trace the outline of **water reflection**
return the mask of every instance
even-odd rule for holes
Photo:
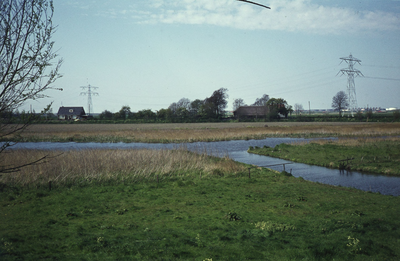
[[[138,149],[142,148],[157,149],[171,149],[183,146],[191,151],[202,152],[206,152],[207,154],[222,157],[227,156],[236,161],[259,166],[276,165],[268,167],[278,171],[283,171],[282,163],[291,163],[290,161],[247,153],[249,146],[256,146],[261,147],[266,146],[273,147],[282,143],[288,143],[304,141],[308,141],[310,139],[298,138],[268,138],[261,140],[247,140],[212,142],[201,142],[182,144],[159,144],[137,143],[53,143],[49,142],[29,143],[18,143],[13,148],[41,149],[56,150],[105,149]],[[400,178],[366,174],[357,172],[343,171],[298,163],[286,165],[286,171],[291,173],[296,177],[301,177],[307,180],[338,186],[352,187],[366,191],[379,192],[386,195],[392,195],[396,196],[400,195]]]

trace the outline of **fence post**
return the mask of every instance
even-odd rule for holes
[[[249,178],[251,178],[250,173],[251,168],[250,167],[248,168],[249,174]]]

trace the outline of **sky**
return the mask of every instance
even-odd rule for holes
[[[271,7],[270,9],[234,0],[79,0],[55,0],[53,23],[58,27],[53,36],[55,50],[64,61],[60,71],[63,76],[52,85],[64,91],[49,90],[45,93],[49,98],[28,102],[20,109],[40,111],[51,102],[54,114],[62,106],[83,106],[88,113],[88,95],[82,95],[85,86],[99,87],[93,90],[91,112],[100,113],[106,110],[116,113],[123,106],[130,106],[133,112],[149,109],[155,112],[183,98],[192,100],[209,98],[216,89],[227,88],[229,96],[227,110],[232,110],[234,99],[242,98],[249,106],[266,93],[271,97],[285,99],[289,105],[300,104],[306,109],[330,109],[333,96],[340,91],[347,91],[347,76],[339,74],[340,70],[349,66],[339,58],[352,55],[362,61],[354,66],[365,76],[355,78],[355,84],[358,107],[400,107],[400,0],[252,0]]]

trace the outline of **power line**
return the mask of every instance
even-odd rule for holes
[[[373,65],[369,64],[365,65],[365,63],[363,66],[371,67],[384,68],[399,69],[400,67],[398,66],[393,66],[389,65],[385,66],[381,65]]]
[[[92,95],[96,96],[100,95],[96,92],[93,92],[92,89],[97,89],[100,87],[95,87],[90,85],[90,84],[87,86],[83,86],[79,87],[82,88],[84,90],[88,89],[87,90],[86,92],[81,92],[80,96],[81,95],[87,95],[88,97],[88,114],[89,116],[91,111],[93,112]]]
[[[356,95],[355,84],[354,80],[355,76],[363,76],[363,74],[358,70],[353,67],[357,63],[361,65],[361,60],[358,59],[354,57],[353,57],[351,53],[349,57],[339,58],[343,61],[344,61],[348,64],[348,68],[344,68],[338,72],[343,74],[341,75],[347,74],[348,78],[347,85],[349,104],[349,111],[353,117],[357,109],[357,102]]]
[[[400,81],[400,79],[392,78],[377,77],[374,77],[364,76],[364,78],[374,79],[381,80],[385,80],[396,81]]]
[[[272,9],[269,7],[264,5],[254,2],[246,0],[238,0],[236,1],[240,1],[252,4],[263,7],[268,9]]]

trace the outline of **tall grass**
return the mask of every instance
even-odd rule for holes
[[[187,151],[183,148],[171,150],[151,150],[147,149],[133,150],[127,150],[115,149],[56,151],[30,150],[11,150],[3,155],[2,161],[11,167],[20,165],[30,162],[47,155],[47,159],[42,163],[25,167],[14,173],[0,175],[0,183],[11,185],[24,186],[35,186],[46,185],[51,181],[53,185],[62,185],[115,182],[135,182],[143,180],[159,180],[168,179],[180,176],[189,176],[195,173],[204,177],[211,175],[217,175],[234,174],[245,170],[244,166],[237,164],[233,161],[227,158],[220,159],[211,157],[205,154],[199,154]]]
[[[304,123],[284,122],[282,123],[225,123],[191,124],[61,124],[57,125],[45,124],[32,125],[29,129],[25,131],[18,136],[12,136],[8,137],[9,140],[20,141],[59,141],[64,142],[68,141],[85,142],[162,142],[188,142],[256,139],[260,139],[273,136],[300,136],[304,137],[321,136],[363,136],[396,135],[400,135],[400,123]]]

